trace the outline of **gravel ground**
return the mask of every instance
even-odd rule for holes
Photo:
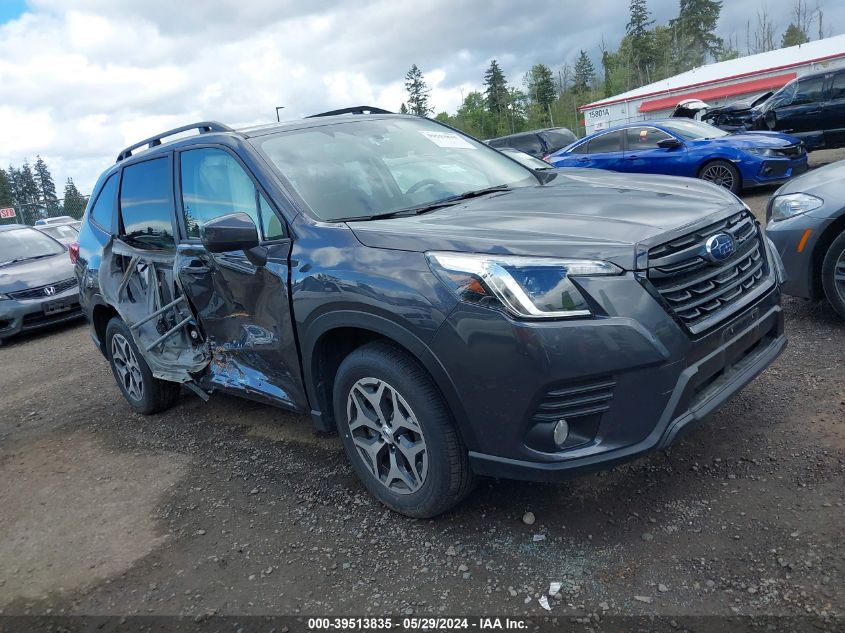
[[[368,496],[346,464],[338,437],[313,435],[308,418],[219,394],[206,404],[186,393],[174,409],[154,417],[138,416],[123,402],[106,363],[79,324],[8,342],[0,348],[0,611],[4,614],[410,614],[545,614],[538,601],[555,581],[563,586],[550,605],[554,615],[598,618],[607,614],[702,615],[841,615],[845,609],[845,514],[845,326],[826,305],[784,298],[789,345],[782,358],[702,426],[673,448],[608,471],[557,485],[485,480],[460,508],[434,521],[410,520],[387,511]],[[762,212],[770,190],[746,196],[755,213]]]

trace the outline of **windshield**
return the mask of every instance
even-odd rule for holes
[[[17,229],[0,232],[0,266],[18,261],[55,255],[64,252],[63,246],[54,240],[33,229]]]
[[[660,125],[685,140],[693,140],[717,138],[727,136],[728,133],[714,126],[701,122],[690,120],[664,121]]]
[[[366,218],[435,203],[470,192],[499,186],[516,187],[539,184],[534,174],[485,145],[433,122],[413,117],[364,119],[284,132],[260,140],[260,147],[318,217],[325,220]]]

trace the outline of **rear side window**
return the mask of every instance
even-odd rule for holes
[[[171,218],[172,190],[169,158],[163,157],[124,167],[120,196],[120,208],[124,239],[138,246],[161,249],[170,249],[175,247]]]
[[[112,232],[115,207],[116,193],[118,180],[116,172],[108,178],[101,189],[94,205],[91,210],[90,215],[94,222],[102,228],[110,232]]]
[[[543,146],[538,136],[534,134],[527,134],[525,135],[517,136],[510,138],[509,146],[535,156],[543,154]]]
[[[589,142],[587,153],[591,154],[613,152],[621,151],[621,142],[622,136],[621,132],[610,132],[597,137]]]
[[[183,212],[187,238],[200,238],[200,227],[212,219],[235,213],[244,213],[250,216],[261,234],[267,239],[277,239],[285,236],[282,225],[263,196],[259,194],[252,179],[234,157],[225,151],[213,148],[201,148],[180,153]]]

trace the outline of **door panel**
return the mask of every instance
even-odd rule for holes
[[[812,132],[820,129],[820,115],[825,78],[823,76],[810,78],[796,82],[793,89],[783,95],[783,103],[774,109],[776,130],[786,132],[803,133]]]
[[[196,312],[212,354],[207,381],[209,387],[217,387],[245,393],[276,403],[283,403],[301,409],[307,407],[299,369],[299,360],[291,321],[288,284],[290,240],[268,246],[268,258],[265,266],[257,267],[250,263],[242,252],[210,254],[199,244],[181,244],[177,251],[175,268],[183,288]]]
[[[668,149],[659,147],[657,143],[661,140],[675,138],[665,132],[650,126],[640,126],[626,129],[626,144],[620,171],[631,173],[644,173],[674,175],[687,175],[685,165],[687,160],[688,150],[684,147]]]
[[[825,146],[831,148],[845,146],[845,72],[840,72],[832,76],[828,94],[828,98],[822,108],[823,132]]]

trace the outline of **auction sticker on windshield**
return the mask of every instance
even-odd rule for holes
[[[421,134],[440,147],[449,148],[476,149],[473,145],[457,134],[453,133],[435,131],[419,130],[420,135]]]

